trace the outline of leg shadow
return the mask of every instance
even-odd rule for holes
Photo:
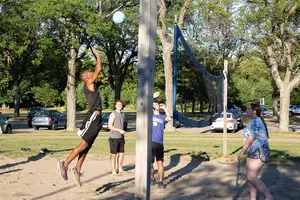
[[[105,184],[102,186],[96,189],[96,195],[99,195],[104,193],[110,190],[111,189],[116,187],[122,184],[130,182],[134,180],[136,178],[131,178],[126,180],[115,182],[113,182]]]

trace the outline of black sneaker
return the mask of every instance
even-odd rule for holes
[[[158,188],[163,189],[167,188],[166,187],[163,183],[164,182],[158,182]]]
[[[151,184],[152,186],[156,184],[157,183],[155,179],[151,179]]]

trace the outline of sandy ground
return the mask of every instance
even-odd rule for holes
[[[63,181],[58,174],[57,165],[57,160],[46,156],[42,159],[32,159],[14,160],[3,158],[0,161],[0,188],[1,186],[0,199],[3,200],[19,199],[26,200],[49,199],[57,200],[70,199],[74,200],[103,199],[134,199],[135,184],[134,180],[135,176],[134,162],[135,156],[125,156],[125,172],[119,175],[110,175],[109,162],[108,158],[104,158],[100,160],[87,159],[83,167],[84,175],[82,178],[83,185],[80,187],[76,186],[71,173],[69,173],[69,181]],[[220,199],[228,200],[243,199],[249,199],[248,188],[245,178],[245,166],[236,164],[222,164],[218,161],[206,161],[206,156],[198,157],[188,155],[176,154],[166,159],[165,164],[165,182],[167,185],[167,189],[160,189],[155,186],[151,186],[151,199]],[[283,166],[267,165],[262,170],[261,177],[277,200],[293,200],[300,199],[300,173],[299,166]],[[260,195],[257,199],[263,199]]]
[[[90,154],[83,167],[84,175],[82,179],[83,184],[81,188],[76,185],[70,172],[69,175],[69,181],[63,181],[58,174],[57,165],[58,160],[47,156],[39,155],[25,159],[21,159],[15,160],[1,157],[0,153],[0,199],[3,200],[36,200],[40,199],[61,200],[82,200],[107,199],[109,200],[134,199],[135,187],[135,169],[134,165],[135,161],[135,156],[125,156],[125,172],[117,176],[111,175],[110,170],[108,157],[96,160]],[[177,200],[186,199],[197,199],[202,200],[209,199],[235,200],[239,199],[244,200],[249,199],[249,193],[245,175],[245,166],[236,164],[221,164],[221,160],[208,161],[205,155],[201,157],[197,157],[189,155],[176,154],[172,156],[165,158],[165,183],[167,183],[167,188],[163,190],[151,185],[151,199],[173,199]],[[260,175],[262,179],[270,189],[276,200],[296,200],[300,199],[300,173],[299,166],[286,166],[266,165],[262,170]],[[176,131],[196,133],[208,133],[211,131],[207,128],[196,129],[194,128],[181,128]],[[20,133],[30,131],[25,123],[17,126],[14,133]],[[300,124],[290,126],[295,133],[300,132]],[[272,132],[278,129],[278,124],[268,124]],[[260,194],[257,199],[264,199]]]

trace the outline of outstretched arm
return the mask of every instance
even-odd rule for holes
[[[166,115],[166,119],[165,119],[167,122],[172,120],[172,118],[168,112],[164,103],[163,105],[161,102],[160,107],[162,109],[163,109]]]
[[[90,80],[89,79],[89,83],[93,83],[97,78],[101,71],[101,69],[102,69],[100,56],[98,52],[95,48],[91,48],[92,52],[96,59],[96,64],[95,71],[94,71],[92,76]]]

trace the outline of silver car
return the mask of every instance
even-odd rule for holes
[[[32,119],[32,125],[35,130],[37,130],[41,127],[45,127],[49,129],[55,130],[59,127],[61,127],[66,128],[66,124],[67,122],[66,118],[64,114],[56,110],[44,110],[36,113]]]

